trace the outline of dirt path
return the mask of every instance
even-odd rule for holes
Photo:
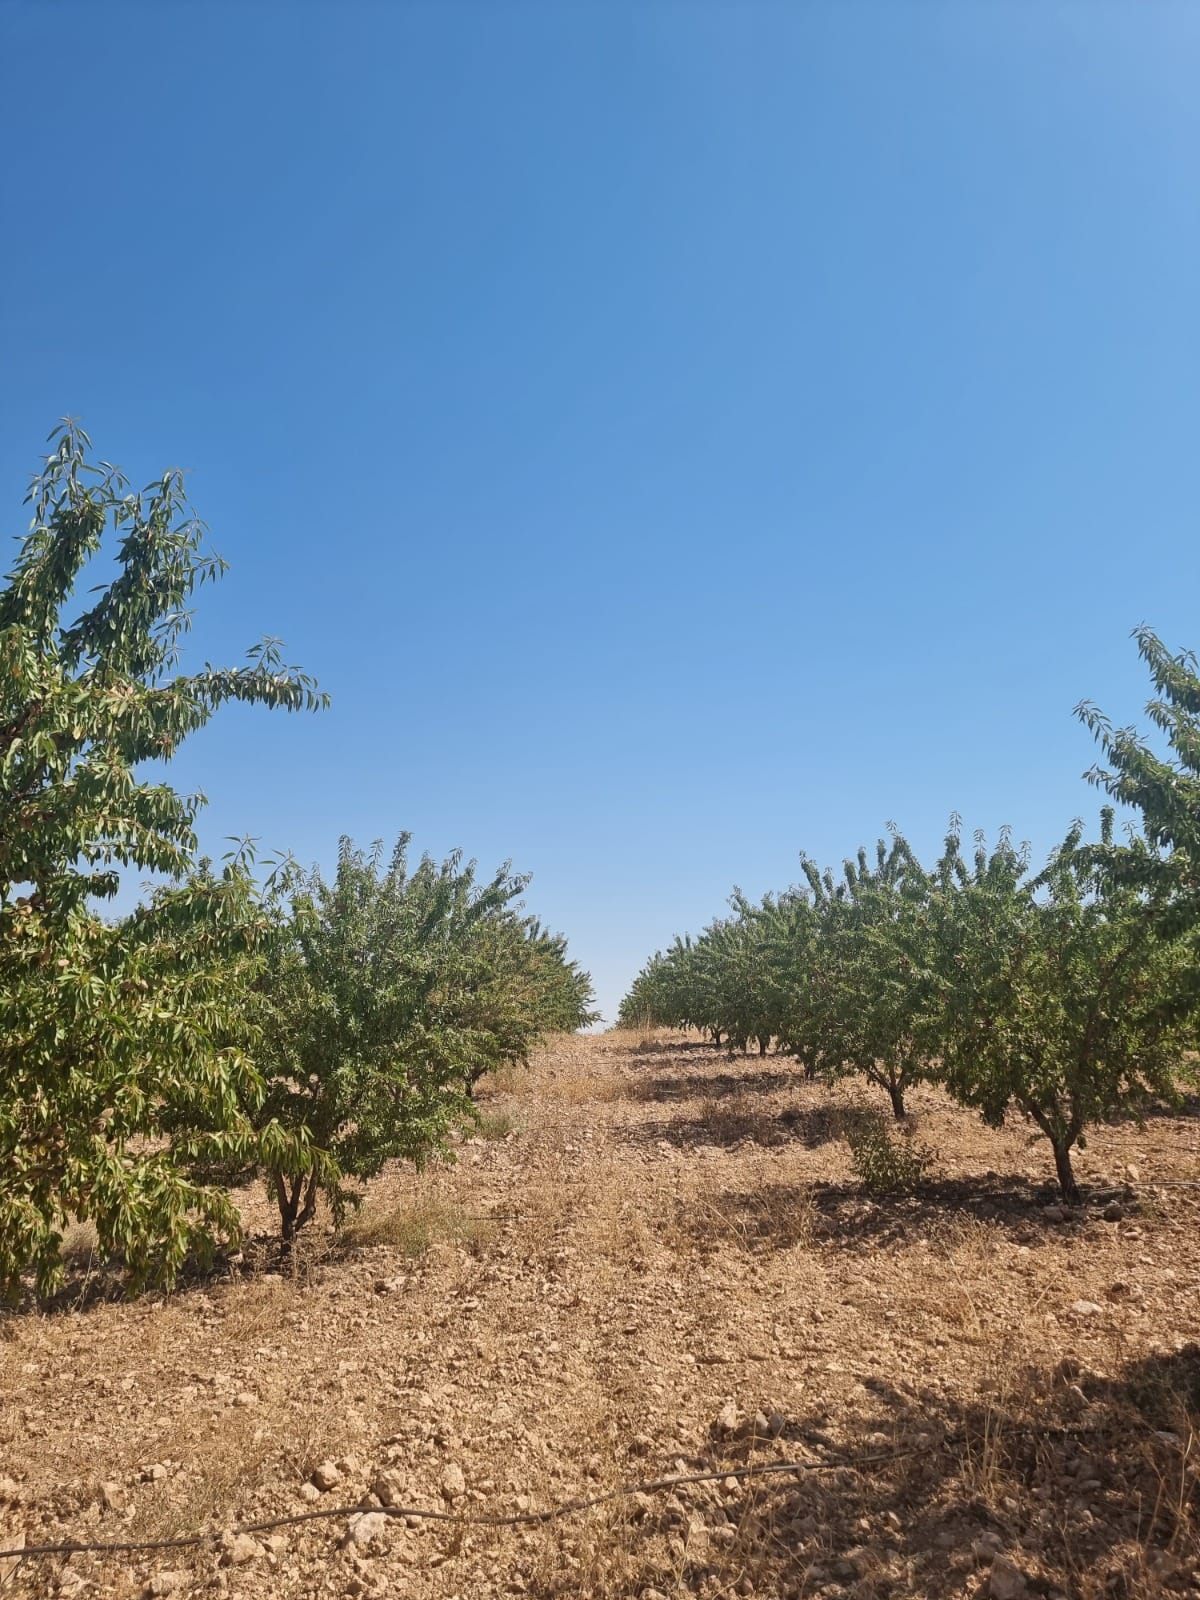
[[[487,1136],[463,1145],[458,1164],[419,1176],[398,1169],[375,1186],[350,1243],[294,1281],[259,1269],[165,1299],[10,1317],[0,1350],[0,1528],[40,1539],[167,1537],[364,1499],[373,1486],[414,1505],[509,1513],[667,1472],[786,1459],[892,1458],[795,1478],[734,1481],[620,1502],[550,1525],[499,1531],[389,1522],[378,1537],[342,1549],[345,1522],[311,1523],[241,1547],[20,1564],[0,1594],[482,1597],[506,1595],[943,1595],[1016,1592],[1080,1595],[1200,1594],[1195,1542],[1181,1521],[1198,1455],[1178,1392],[1200,1409],[1197,1337],[1200,1190],[1163,1185],[1200,1178],[1200,1120],[1184,1117],[1098,1132],[1081,1164],[1084,1180],[1133,1183],[1139,1202],[1061,1222],[1047,1204],[1048,1154],[1020,1127],[995,1136],[927,1090],[913,1097],[920,1136],[938,1158],[919,1197],[873,1204],[856,1187],[834,1111],[871,1091],[806,1084],[786,1058],[731,1060],[695,1043],[574,1039],[484,1098]],[[320,1463],[336,1463],[337,1484],[322,1492],[309,1481]],[[257,1194],[246,1204],[258,1226],[270,1221]]]

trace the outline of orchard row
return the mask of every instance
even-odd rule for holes
[[[343,841],[333,882],[286,862],[260,884],[246,849],[216,868],[198,856],[194,827],[202,797],[181,795],[156,772],[228,700],[291,710],[320,710],[326,699],[266,641],[238,668],[180,672],[178,656],[194,591],[220,574],[174,472],[136,493],[111,465],[91,460],[88,436],[69,423],[52,435],[53,450],[31,487],[32,523],[0,599],[0,1291],[52,1290],[62,1277],[64,1231],[75,1222],[94,1224],[102,1253],[137,1282],[171,1282],[186,1261],[238,1240],[243,1225],[232,1189],[260,1176],[276,1199],[285,1241],[311,1221],[323,1196],[336,1224],[389,1157],[428,1158],[471,1116],[471,1088],[484,1071],[522,1059],[543,1036],[593,1021],[591,981],[518,902],[526,881],[505,869],[483,882],[458,858],[409,866],[405,836],[389,860]],[[155,875],[159,886],[129,915],[104,917],[99,908],[118,893],[122,868]],[[82,604],[71,599],[95,561],[110,575]]]
[[[935,1082],[997,1127],[1013,1112],[1028,1117],[1050,1143],[1063,1196],[1078,1197],[1070,1155],[1093,1123],[1178,1101],[1200,1038],[1200,682],[1192,656],[1171,656],[1151,632],[1140,629],[1138,640],[1159,692],[1148,711],[1171,750],[1164,758],[1132,729],[1114,730],[1092,706],[1078,712],[1101,740],[1108,764],[1088,776],[1117,800],[1141,810],[1144,828],[1117,837],[1112,807],[1104,808],[1098,837],[1088,841],[1076,825],[1040,869],[1004,834],[989,848],[981,838],[966,851],[955,819],[939,860],[924,865],[899,832],[847,861],[838,875],[802,856],[803,883],[755,904],[735,893],[729,915],[653,957],[635,980],[620,1009],[624,1026],[699,1027],[732,1047],[777,1047],[798,1057],[809,1074],[862,1074],[886,1093],[897,1119],[904,1117],[906,1092],[917,1082]]]

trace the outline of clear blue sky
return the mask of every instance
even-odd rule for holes
[[[139,483],[178,463],[232,573],[199,604],[195,649],[220,660],[270,631],[335,697],[329,714],[309,721],[240,710],[222,716],[177,759],[177,781],[207,790],[206,844],[236,833],[328,863],[343,831],[363,841],[407,827],[436,854],[459,844],[489,867],[506,856],[536,875],[528,903],[569,934],[609,1013],[648,952],[718,912],[734,881],[753,894],[794,881],[800,849],[835,862],[894,818],[921,849],[936,848],[951,808],[989,830],[1006,821],[1040,850],[1099,801],[1080,779],[1094,748],[1070,712],[1084,696],[1131,720],[1149,687],[1127,633],[1144,618],[1174,644],[1200,645],[1200,298],[1200,8],[1139,3],[625,4],[34,4],[0,3],[1,473],[9,532],[24,528],[23,489],[54,419],[71,411]]]

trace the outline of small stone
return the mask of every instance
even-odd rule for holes
[[[1135,1183],[1140,1180],[1140,1170],[1135,1164],[1127,1164],[1125,1167],[1125,1174],[1128,1180]]]
[[[160,1462],[149,1466],[143,1467],[140,1472],[142,1482],[160,1482],[168,1476],[168,1468]]]
[[[991,1565],[988,1586],[988,1592],[993,1600],[1018,1600],[1026,1593],[1027,1583],[1025,1575],[1008,1557],[997,1553]]]
[[[336,1467],[345,1477],[356,1477],[361,1476],[364,1470],[363,1465],[359,1458],[351,1453],[337,1460]]]
[[[239,1566],[247,1564],[263,1553],[262,1548],[254,1538],[244,1533],[231,1534],[227,1533],[220,1539],[220,1566]]]
[[[145,1592],[154,1600],[177,1593],[185,1587],[189,1580],[189,1574],[183,1570],[173,1569],[153,1574],[148,1581]]]
[[[371,1486],[371,1491],[384,1506],[400,1506],[407,1496],[405,1481],[399,1472],[385,1469],[377,1475]]]
[[[407,1276],[395,1276],[378,1280],[375,1284],[375,1293],[381,1295],[393,1295],[403,1290],[408,1282]]]
[[[0,1558],[0,1586],[6,1585],[9,1579],[13,1577],[21,1566],[23,1559],[19,1554]],[[26,1542],[25,1532],[22,1530],[15,1534],[6,1534],[2,1536],[5,1548],[17,1550],[24,1549]]]
[[[461,1466],[456,1463],[452,1462],[447,1465],[442,1474],[440,1482],[441,1493],[445,1499],[452,1501],[461,1497],[466,1491],[466,1480]]]
[[[319,1500],[321,1493],[315,1483],[309,1481],[301,1485],[299,1491],[300,1497],[307,1502],[311,1503]]]
[[[772,1438],[777,1438],[782,1434],[787,1425],[787,1420],[785,1415],[777,1409],[773,1409],[767,1417],[767,1431]]]
[[[999,1553],[1002,1541],[996,1534],[988,1532],[981,1536],[972,1543],[971,1552],[976,1562],[981,1566],[991,1565]]]
[[[391,1519],[383,1512],[365,1512],[351,1517],[341,1547],[364,1549],[374,1541],[382,1538],[387,1532]]]
[[[1066,1220],[1067,1214],[1065,1208],[1057,1204],[1051,1204],[1043,1208],[1043,1215],[1046,1220],[1053,1223],[1060,1223]]]
[[[6,1475],[0,1475],[0,1500],[9,1501],[17,1501],[20,1497],[20,1486],[16,1480]]]
[[[234,1405],[240,1408],[250,1408],[258,1404],[258,1397],[255,1393],[248,1391],[243,1391],[236,1394],[234,1401]]]
[[[101,1483],[99,1492],[101,1502],[105,1509],[112,1511],[120,1511],[124,1509],[127,1503],[127,1497],[124,1488],[115,1481],[110,1480]]]
[[[713,1423],[713,1432],[726,1437],[731,1436],[738,1431],[740,1422],[740,1415],[736,1404],[731,1400],[725,1404]]]
[[[1076,1316],[1083,1318],[1092,1318],[1104,1315],[1104,1308],[1095,1302],[1081,1298],[1071,1304],[1070,1311]]]
[[[341,1482],[343,1474],[341,1469],[331,1461],[325,1461],[318,1465],[312,1474],[312,1483],[322,1492],[327,1492],[337,1486]]]
[[[1116,1223],[1123,1220],[1125,1213],[1123,1207],[1115,1200],[1106,1205],[1102,1213],[1102,1220],[1111,1223]]]
[[[288,1542],[286,1535],[279,1533],[274,1533],[265,1538],[264,1545],[271,1554],[278,1556],[286,1550]]]

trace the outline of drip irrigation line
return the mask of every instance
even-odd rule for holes
[[[895,1451],[829,1460],[792,1460],[674,1475],[631,1483],[593,1495],[572,1499],[546,1509],[508,1514],[468,1514],[411,1507],[362,1504],[324,1508],[237,1526],[217,1533],[197,1533],[168,1539],[135,1541],[73,1541],[0,1549],[0,1560],[84,1553],[127,1553],[216,1545],[222,1537],[255,1534],[314,1521],[350,1518],[365,1514],[453,1523],[461,1527],[498,1528],[544,1524],[634,1495],[660,1493],[676,1487],[729,1480],[842,1470],[886,1463],[940,1448],[949,1441],[941,1439]]]

